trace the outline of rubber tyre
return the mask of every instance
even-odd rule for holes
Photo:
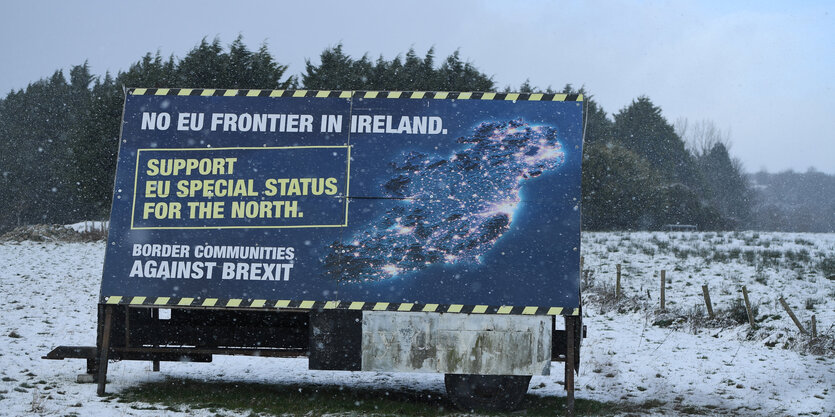
[[[452,403],[464,411],[482,410],[501,411],[510,411],[517,410],[521,404],[528,389],[528,387],[532,376],[498,375],[445,374],[445,386],[447,394]]]

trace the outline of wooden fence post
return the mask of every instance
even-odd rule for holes
[[[712,306],[711,299],[712,298],[710,298],[708,286],[705,284],[706,285],[702,285],[702,289],[705,302],[708,314],[711,319],[715,318],[714,313]]]
[[[806,330],[803,327],[800,322],[795,315],[782,296],[779,299],[779,300],[785,310],[798,328],[802,334],[807,334]]]
[[[616,300],[619,300],[621,296],[621,264],[617,264],[616,267],[617,270],[616,275]]]
[[[816,322],[816,316],[813,314],[811,317],[811,329],[812,335],[813,337],[817,337]]]
[[[660,273],[660,286],[661,284],[660,293],[660,308],[661,310],[665,310],[665,286],[666,274],[666,270],[661,270]]]
[[[750,326],[753,328],[756,327],[750,303],[746,286],[742,287],[743,296]]]

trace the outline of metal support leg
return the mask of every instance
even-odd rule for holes
[[[97,396],[104,396],[105,392],[107,368],[108,364],[108,357],[111,333],[112,325],[112,317],[113,313],[111,304],[105,307],[105,314],[101,348],[98,367],[98,383]]]
[[[158,360],[153,360],[152,363],[152,371],[155,372],[159,372],[160,370],[160,361]],[[159,320],[159,309],[151,309],[150,313],[152,318],[156,321]],[[159,345],[155,344],[154,344],[155,349]],[[126,331],[126,335],[128,333],[127,329]]]
[[[566,398],[566,415],[572,417],[575,415],[575,400],[574,396],[575,386],[574,382],[575,360],[575,324],[576,318],[572,316],[565,316],[566,332],[565,384],[565,389],[567,393]]]
[[[91,379],[92,378],[98,373],[98,369],[97,365],[96,360],[95,358],[88,358],[86,361],[87,366],[86,367],[86,374],[90,375]]]

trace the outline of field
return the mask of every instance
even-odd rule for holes
[[[832,416],[835,405],[835,234],[719,233],[642,232],[638,233],[587,233],[583,235],[584,277],[584,324],[588,326],[577,383],[578,410],[583,414],[622,415],[799,415]],[[0,241],[0,302],[3,318],[0,323],[0,415],[105,415],[160,416],[376,414],[444,415],[457,413],[443,397],[443,378],[438,375],[307,371],[306,359],[276,359],[218,356],[211,364],[163,363],[161,372],[152,372],[149,362],[118,362],[109,367],[108,397],[96,397],[94,385],[75,383],[76,375],[84,371],[84,360],[48,361],[40,358],[56,345],[92,345],[95,341],[95,311],[105,243],[101,242],[71,242],[46,238],[41,241]],[[562,364],[554,364],[551,376],[533,378],[526,403],[526,415],[546,414],[562,406]],[[809,333],[811,316],[815,314],[817,337],[802,335],[778,301],[782,296]],[[756,319],[757,329],[750,328],[741,295],[742,285],[747,287]],[[715,315],[708,318],[701,285],[708,285]],[[665,311],[661,311],[659,270],[666,270]],[[616,263],[622,265],[622,295],[615,294]]]

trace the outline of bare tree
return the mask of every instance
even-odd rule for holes
[[[730,130],[723,130],[717,127],[713,121],[706,119],[694,122],[690,122],[687,118],[681,117],[674,122],[674,127],[678,135],[685,143],[689,151],[696,157],[702,157],[712,150],[715,145],[721,144],[729,151],[731,147]]]

